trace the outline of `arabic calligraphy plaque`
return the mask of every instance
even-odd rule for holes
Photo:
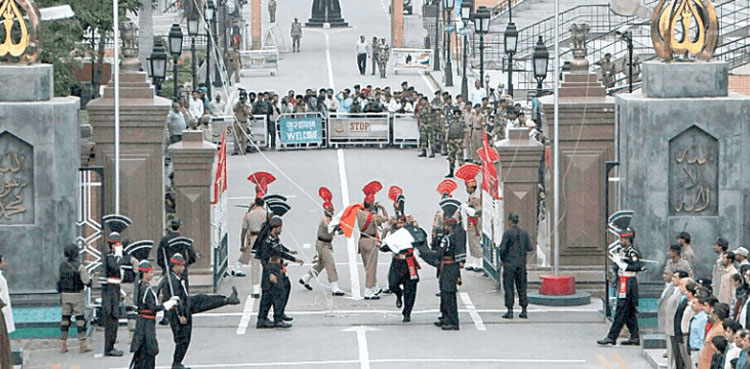
[[[718,180],[719,166],[719,145],[718,140],[696,126],[692,126],[669,141],[669,203],[670,215],[677,216],[718,216],[719,192]]]
[[[0,134],[0,225],[14,225],[34,223],[33,147],[7,131]]]

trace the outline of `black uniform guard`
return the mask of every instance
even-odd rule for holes
[[[609,251],[610,257],[614,262],[613,268],[618,277],[618,281],[616,313],[607,337],[596,342],[601,345],[611,344],[615,345],[620,332],[624,325],[626,324],[631,335],[630,339],[623,341],[622,345],[639,345],[640,343],[637,317],[638,295],[638,286],[636,273],[644,270],[644,265],[640,258],[640,253],[634,248],[633,243],[635,232],[632,228],[626,228],[620,232],[620,247]]]
[[[104,320],[105,335],[104,344],[104,356],[122,356],[123,352],[114,348],[117,337],[118,324],[120,308],[120,300],[121,266],[123,254],[123,249],[121,243],[121,237],[119,233],[114,232],[109,235],[109,242],[111,251],[105,258],[104,265],[106,281],[102,287],[102,312]]]
[[[162,304],[158,304],[157,296],[150,285],[150,282],[153,276],[153,268],[151,264],[148,260],[142,260],[138,266],[138,271],[140,283],[137,285],[135,292],[137,295],[137,315],[136,324],[131,344],[130,351],[133,355],[129,368],[132,369],[151,369],[155,368],[155,358],[159,351],[155,325],[156,312],[171,309],[176,305],[178,298],[176,297],[168,300]]]
[[[414,254],[414,248],[409,248],[401,251],[393,256],[390,266],[388,277],[390,291],[396,295],[396,307],[399,308],[403,307],[402,313],[403,317],[402,322],[410,322],[410,315],[416,300],[417,286],[419,279],[418,271],[420,267]],[[404,216],[393,224],[390,231],[392,233],[405,226],[415,238],[415,243],[423,243],[426,247],[426,233],[422,230],[410,224],[407,225],[407,219]],[[388,248],[384,246],[381,251],[388,252]]]
[[[179,297],[177,304],[174,309],[167,311],[166,315],[172,331],[175,344],[172,367],[174,369],[180,369],[185,368],[182,362],[186,354],[191,341],[192,327],[192,315],[227,305],[235,305],[240,303],[236,289],[232,286],[233,292],[230,296],[197,294],[193,296],[189,295],[189,287],[184,279],[185,273],[185,258],[180,254],[176,252],[169,261],[171,268],[169,275],[169,280],[162,282],[161,290],[164,302],[175,296]]]
[[[499,249],[503,268],[503,284],[505,303],[507,311],[502,317],[508,319],[513,319],[514,293],[514,285],[519,297],[519,304],[523,310],[518,317],[525,319],[527,317],[527,307],[528,303],[527,294],[527,274],[526,265],[527,253],[533,251],[528,233],[518,227],[519,218],[517,214],[511,213],[508,218],[507,229],[504,233]]]
[[[197,256],[192,247],[192,245],[185,247],[186,243],[179,243],[179,246],[170,246],[170,241],[171,241],[181,236],[179,232],[181,225],[180,219],[175,217],[169,221],[169,229],[166,235],[163,236],[158,245],[156,256],[156,262],[162,270],[162,276],[167,275],[166,271],[170,268],[168,260],[170,260],[174,254],[178,253],[186,257],[185,276],[184,276],[186,283],[189,289],[188,269],[187,267],[196,261]],[[167,324],[166,313],[160,324],[165,325]],[[165,283],[161,283],[160,286],[163,287]]]
[[[465,258],[465,249],[461,249],[462,243],[457,239],[457,235],[454,231],[456,225],[458,221],[455,217],[444,218],[445,230],[446,235],[443,238],[438,248],[433,251],[423,244],[417,247],[423,260],[438,269],[438,273],[440,293],[440,305],[441,317],[434,324],[445,330],[459,330],[459,324],[457,302],[457,286],[461,284],[460,268]]]
[[[283,223],[281,217],[274,215],[269,222],[270,230],[269,235],[258,245],[257,257],[261,262],[263,269],[261,286],[262,292],[256,328],[290,328],[291,324],[284,322],[284,311],[289,295],[291,285],[287,276],[284,260],[299,262],[302,266],[302,261],[295,258],[279,241]],[[268,321],[268,315],[272,305],[274,309],[274,322]]]

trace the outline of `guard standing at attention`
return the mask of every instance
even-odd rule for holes
[[[456,214],[460,206],[460,201],[453,199],[445,199],[441,201],[444,217],[445,234],[436,249],[432,250],[424,244],[418,244],[417,248],[422,259],[429,264],[437,268],[440,292],[440,305],[441,317],[434,324],[444,330],[459,330],[459,323],[457,301],[457,286],[462,285],[460,271],[465,258],[465,243],[459,240],[460,235],[455,232],[458,221]]]
[[[57,289],[61,294],[61,304],[62,318],[60,326],[61,332],[61,353],[67,352],[67,341],[69,329],[71,322],[71,317],[75,318],[76,322],[78,337],[80,344],[80,352],[83,353],[91,351],[86,342],[86,321],[84,316],[85,310],[85,304],[83,291],[86,286],[90,286],[91,282],[87,271],[85,267],[79,260],[79,247],[75,244],[70,244],[65,247],[64,254],[66,260],[61,263],[59,269],[59,280],[57,285]]]
[[[526,320],[528,303],[527,294],[527,272],[526,267],[527,253],[533,251],[528,233],[518,227],[519,218],[516,213],[512,213],[508,216],[507,229],[503,235],[499,250],[503,268],[503,285],[505,301],[507,312],[502,317],[506,319],[513,319],[514,293],[514,284],[519,296],[519,304],[523,310],[518,317]]]
[[[110,253],[105,257],[104,264],[106,282],[102,285],[102,312],[104,319],[105,336],[104,343],[104,356],[122,356],[123,352],[114,348],[117,337],[118,324],[120,309],[120,300],[121,266],[123,255],[123,250],[120,233],[113,232],[109,234]]]
[[[379,181],[372,181],[363,188],[363,193],[366,195],[364,201],[364,209],[358,210],[357,217],[357,222],[360,232],[360,237],[358,243],[358,251],[362,259],[365,271],[365,285],[364,300],[376,300],[380,298],[379,295],[382,291],[377,286],[377,268],[380,239],[378,234],[378,230],[381,224],[388,220],[388,216],[387,211],[382,206],[375,202],[375,194],[383,188]],[[380,209],[382,215],[377,214]]]
[[[270,227],[270,233],[260,244],[257,251],[257,256],[260,260],[263,266],[262,285],[262,293],[258,315],[258,321],[255,328],[290,328],[292,325],[286,322],[284,311],[288,296],[287,287],[284,282],[286,275],[286,267],[283,260],[287,260],[304,265],[303,261],[294,257],[291,253],[284,250],[286,249],[280,242],[279,237],[282,231],[283,222],[280,216],[274,215],[269,222]],[[272,305],[274,309],[274,322],[268,321],[268,315]]]
[[[159,351],[156,335],[155,319],[157,311],[171,310],[177,303],[180,297],[174,296],[162,304],[158,304],[157,296],[150,285],[153,275],[153,268],[151,264],[147,259],[139,262],[137,269],[140,283],[134,287],[137,295],[137,300],[138,316],[133,337],[131,344],[130,351],[133,355],[129,368],[134,369],[151,369],[155,368],[155,358]]]
[[[633,244],[635,233],[633,229],[628,227],[622,230],[619,234],[620,247],[609,250],[609,257],[614,263],[613,267],[618,277],[618,296],[615,316],[607,337],[596,342],[601,345],[616,344],[616,339],[624,325],[628,327],[631,337],[621,343],[625,345],[640,345],[639,330],[637,317],[638,295],[638,285],[636,274],[641,271],[645,270],[644,265],[640,258],[640,254],[635,248]]]

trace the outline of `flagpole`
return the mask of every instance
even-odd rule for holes
[[[559,228],[560,184],[560,177],[559,168],[560,164],[559,155],[559,75],[560,71],[559,28],[559,0],[555,0],[554,6],[555,18],[554,24],[555,24],[554,40],[555,44],[555,60],[553,73],[554,93],[554,140],[553,144],[554,156],[554,192],[553,196],[554,200],[554,213],[553,217],[554,221],[554,274],[558,276],[559,272],[560,253],[559,248]]]
[[[119,98],[119,25],[119,7],[118,0],[113,0],[113,10],[114,52],[113,70],[114,72],[114,154],[115,202],[115,214],[120,214],[120,121]]]

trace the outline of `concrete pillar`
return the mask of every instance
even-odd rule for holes
[[[391,30],[391,44],[393,48],[402,48],[404,41],[404,25],[403,4],[403,0],[392,0]]]
[[[261,6],[261,0],[251,0],[251,26],[252,48],[254,50],[260,50],[262,47],[262,30],[261,23],[262,25]]]
[[[605,209],[604,192],[606,183],[604,169],[605,162],[614,160],[615,108],[613,98],[606,96],[604,88],[594,74],[570,74],[565,75],[560,91],[559,114],[560,173],[561,181],[559,237],[561,266],[597,266],[602,264],[604,248],[609,243],[605,231]],[[553,97],[547,96],[540,99],[546,117],[546,125],[544,129],[550,140],[555,140],[553,125],[554,112]],[[554,178],[551,178],[547,191],[550,220],[554,210],[553,192]],[[615,211],[614,194],[614,187],[610,187],[610,214]],[[551,157],[550,166],[554,166],[555,157]],[[554,246],[554,233],[550,242]]]
[[[141,65],[146,66],[147,60],[153,49],[154,40],[153,29],[153,0],[142,0],[142,4],[138,14],[138,59]]]
[[[176,215],[182,222],[182,235],[194,239],[194,249],[201,256],[195,264],[190,268],[191,280],[191,285],[201,289],[211,288],[213,282],[212,278],[211,215],[211,204],[212,188],[214,177],[214,162],[217,155],[217,145],[202,141],[202,131],[184,131],[182,141],[169,146],[168,150],[173,162],[174,176],[173,182],[176,194]]]
[[[509,137],[495,144],[500,157],[500,168],[499,175],[502,182],[504,205],[502,218],[504,222],[512,211],[520,217],[519,227],[525,230],[529,233],[534,251],[528,254],[527,264],[536,265],[537,219],[538,174],[540,162],[544,149],[543,145],[534,139],[529,137],[529,131],[526,127],[519,129],[510,129]]]
[[[132,240],[150,239],[158,242],[164,231],[164,146],[167,115],[172,101],[154,95],[154,91],[147,81],[145,72],[127,72],[120,75],[120,213],[131,218],[135,223],[123,234]],[[87,106],[90,123],[94,130],[95,152],[95,165],[104,167],[105,205],[105,214],[111,214],[115,211],[114,150],[114,89],[112,85],[105,88],[103,97],[92,101]]]

